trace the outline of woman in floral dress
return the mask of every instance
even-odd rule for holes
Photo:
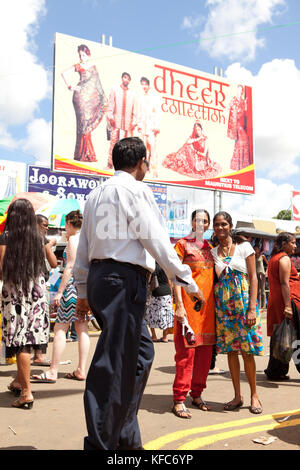
[[[240,384],[240,374],[239,353],[243,357],[246,376],[250,385],[251,397],[250,411],[255,414],[262,413],[262,406],[257,394],[256,385],[256,368],[254,355],[263,355],[262,333],[257,302],[257,283],[255,257],[254,250],[248,241],[236,245],[231,237],[232,221],[231,216],[225,212],[220,212],[215,215],[213,222],[213,228],[220,244],[212,249],[218,281],[215,286],[216,318],[217,346],[217,353],[227,354],[230,373],[232,378],[235,395],[233,399],[224,405],[224,410],[233,410],[243,406]]]
[[[17,376],[8,387],[10,391],[21,394],[19,398],[11,405],[18,408],[33,408],[33,398],[30,386],[30,370],[31,350],[33,345],[42,345],[48,343],[50,322],[49,321],[44,274],[44,249],[43,240],[38,228],[33,207],[29,201],[24,199],[18,199],[9,206],[6,225],[6,244],[1,246],[1,267],[3,283],[2,291],[3,337],[6,347],[7,358],[17,354]]]

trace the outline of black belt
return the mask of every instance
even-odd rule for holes
[[[121,266],[126,266],[136,271],[141,274],[148,279],[151,275],[151,272],[141,266],[125,262],[118,261],[108,258],[110,259],[94,259],[90,262],[93,264],[104,263],[113,263],[123,265]]]

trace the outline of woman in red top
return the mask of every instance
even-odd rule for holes
[[[293,319],[297,329],[299,329],[299,315],[293,315],[292,300],[300,313],[300,280],[296,269],[289,256],[294,253],[296,246],[296,241],[294,235],[286,232],[281,232],[276,239],[271,257],[268,266],[268,277],[270,294],[267,309],[267,335],[271,337],[270,344],[270,356],[268,366],[264,371],[269,380],[279,381],[290,379],[287,375],[289,364],[285,364],[273,357],[272,350],[272,338],[274,326],[280,324],[284,318]],[[295,365],[300,373],[300,364]]]

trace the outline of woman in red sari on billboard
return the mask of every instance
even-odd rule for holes
[[[96,66],[89,61],[90,57],[90,49],[83,44],[78,47],[78,53],[80,58],[80,62],[63,72],[62,76],[69,90],[73,92],[73,104],[76,116],[77,130],[77,137],[74,155],[74,160],[94,162],[97,161],[95,151],[91,139],[91,132],[96,129],[103,117],[106,109],[107,102],[99,77]],[[75,87],[71,86],[68,79],[70,71],[79,73],[80,80]]]
[[[246,120],[247,104],[247,98],[242,98],[245,91],[243,85],[238,85],[237,95],[232,100],[229,107],[229,113],[227,135],[230,139],[235,140],[234,150],[230,165],[230,168],[237,171],[250,165],[251,163],[249,139],[247,132]]]
[[[184,175],[199,179],[216,177],[220,173],[221,169],[220,165],[218,163],[211,161],[209,156],[208,141],[207,136],[204,134],[202,124],[197,120],[194,125],[192,134],[183,146],[176,152],[169,154],[162,163],[164,167],[172,170]]]

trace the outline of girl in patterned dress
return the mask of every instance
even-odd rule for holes
[[[18,199],[9,206],[6,225],[5,240],[1,247],[0,254],[0,261],[3,283],[1,312],[3,316],[3,339],[5,343],[7,357],[17,356],[17,375],[9,386],[9,390],[21,396],[11,405],[18,408],[33,408],[33,398],[30,385],[30,369],[31,351],[34,346],[47,344],[49,336],[49,321],[44,274],[44,249],[43,240],[38,228],[34,211],[32,204],[27,199]]]
[[[225,404],[224,409],[229,410],[237,409],[243,405],[243,400],[240,387],[240,374],[239,353],[243,357],[246,375],[250,386],[251,400],[250,411],[255,414],[262,413],[262,406],[257,395],[256,384],[256,368],[254,355],[263,355],[262,333],[257,302],[257,283],[255,257],[254,250],[248,241],[238,244],[234,243],[231,236],[232,222],[231,216],[225,212],[220,212],[215,215],[213,222],[214,231],[220,244],[212,250],[218,281],[215,286],[216,318],[217,346],[217,353],[224,353],[228,355],[228,362],[235,394],[233,400]]]
[[[40,383],[55,383],[58,375],[58,368],[66,343],[66,334],[71,323],[75,321],[75,327],[78,337],[78,343],[79,361],[77,369],[65,376],[65,378],[77,380],[85,380],[85,372],[90,342],[88,332],[88,315],[86,321],[79,321],[76,316],[77,291],[73,283],[72,271],[76,256],[82,222],[82,214],[78,211],[72,211],[66,216],[65,221],[66,233],[68,241],[64,255],[66,262],[64,271],[58,291],[54,299],[54,304],[58,306],[58,312],[56,322],[54,329],[54,338],[51,365],[48,373],[44,373],[32,376],[32,381]]]

